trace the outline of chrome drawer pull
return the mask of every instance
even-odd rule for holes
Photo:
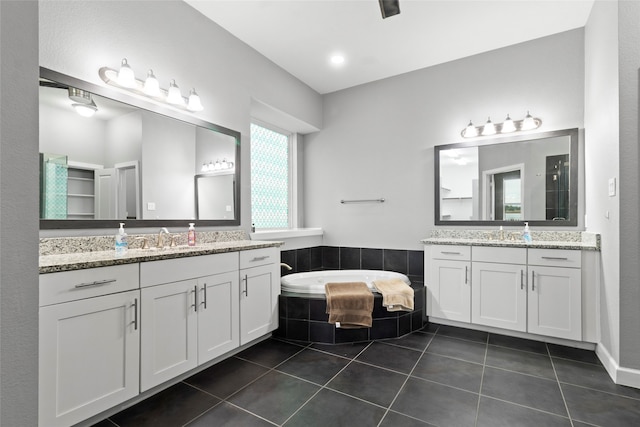
[[[441,251],[442,254],[453,255],[461,255],[461,253],[460,252],[446,251]]]
[[[523,281],[524,274],[524,270],[521,270],[521,278],[520,276],[521,282],[521,290],[525,289],[524,288],[524,279]]]
[[[108,279],[104,280],[100,280],[92,282],[88,282],[82,283],[75,285],[76,290],[77,289],[89,287],[99,286],[107,284],[116,282],[118,280],[116,279]]]
[[[194,295],[194,304],[191,306],[194,308],[194,312],[197,312],[198,296],[198,289],[197,285],[194,285],[193,293]]]
[[[532,277],[531,275],[532,281],[532,291],[535,291],[535,271],[532,270]]]
[[[134,330],[137,330],[138,328],[138,299],[136,298],[135,297],[133,306],[134,310]]]
[[[548,260],[559,260],[566,261],[569,259],[566,257],[557,257],[543,256],[540,258]]]
[[[261,261],[266,259],[270,257],[268,256],[262,256],[260,257],[255,257],[249,262]]]
[[[204,309],[207,309],[207,284],[205,283],[203,287],[204,293],[204,298],[203,303]]]

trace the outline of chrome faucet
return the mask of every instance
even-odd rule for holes
[[[290,271],[292,270],[292,267],[289,265],[285,263],[281,263],[280,266]]]
[[[164,247],[163,234],[169,234],[168,228],[164,227],[160,229],[158,236],[157,244],[157,248],[162,248]]]

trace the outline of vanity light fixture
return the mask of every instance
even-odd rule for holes
[[[129,65],[126,59],[122,59],[120,70],[117,71],[108,67],[102,67],[99,71],[99,75],[104,82],[110,85],[127,90],[135,94],[152,100],[156,102],[161,102],[169,105],[173,107],[193,112],[201,111],[204,109],[200,98],[194,89],[191,90],[188,98],[183,97],[175,80],[171,80],[168,90],[161,88],[157,79],[151,69],[148,71],[146,79],[143,81],[136,79],[133,71]]]
[[[527,114],[523,120],[511,120],[509,113],[503,123],[493,123],[489,117],[485,125],[481,126],[474,126],[471,120],[469,123],[461,132],[462,137],[469,138],[480,136],[486,136],[531,130],[539,128],[542,123],[541,119],[531,116],[527,110]]]
[[[496,133],[496,128],[489,117],[486,122],[482,129],[481,134],[482,136],[486,136],[495,135]]]
[[[68,89],[68,96],[70,100],[74,101],[72,106],[76,112],[80,115],[84,117],[92,117],[96,113],[98,109],[96,105],[93,100],[90,92],[73,87],[69,86]]]
[[[221,163],[218,158],[215,163],[211,160],[208,164],[205,162],[200,170],[205,173],[211,172],[215,172],[231,170],[234,166],[234,162],[227,162],[225,158]]]
[[[123,87],[130,88],[135,88],[136,82],[135,76],[133,71],[128,64],[126,58],[123,58],[121,62],[121,66],[118,72],[117,79],[119,85]]]

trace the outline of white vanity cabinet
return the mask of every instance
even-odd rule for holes
[[[40,275],[39,344],[39,425],[43,427],[66,426],[72,425],[136,396],[139,392],[139,344],[140,324],[138,263]]]
[[[425,250],[425,265],[428,266],[429,276],[426,282],[427,288],[427,304],[430,309],[429,314],[436,317],[463,322],[471,322],[471,246],[428,246]]]
[[[597,251],[511,247],[436,245],[425,245],[425,285],[428,291],[427,315],[435,320],[461,322],[488,327],[577,341],[597,342],[597,324],[596,320],[598,264]],[[467,283],[466,268],[471,268],[471,277]]]
[[[240,344],[243,345],[278,328],[278,297],[280,293],[280,265],[279,250],[273,247],[240,252]]]
[[[239,346],[238,301],[239,297],[238,274],[238,252],[147,262],[141,264],[141,306],[142,314],[141,331],[140,390],[144,391],[171,379]]]
[[[527,328],[527,288],[526,284],[527,270],[527,248],[474,247],[472,253],[472,323],[520,331],[525,332]]]
[[[529,249],[529,270],[528,275],[529,289],[528,310],[529,316],[528,331],[533,333],[575,340],[582,340],[582,294],[581,271],[581,251],[542,249]]]

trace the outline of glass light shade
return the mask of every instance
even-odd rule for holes
[[[534,119],[530,114],[528,111],[527,114],[523,120],[521,129],[524,130],[529,130],[534,129],[537,127]]]
[[[191,111],[202,111],[203,109],[200,98],[196,92],[195,89],[192,89],[189,96],[188,100],[188,104],[187,108]]]
[[[209,171],[213,171],[215,168],[213,161],[210,161],[209,166],[208,164],[208,169]]]
[[[72,106],[78,114],[84,117],[91,117],[95,114],[97,110],[97,106],[95,104],[74,103]]]
[[[495,126],[491,121],[489,117],[486,123],[483,127],[481,134],[484,136],[492,135],[496,134],[496,130]]]
[[[464,131],[464,137],[475,137],[478,135],[477,128],[473,125],[474,124],[470,121]]]
[[[135,76],[133,71],[128,64],[126,59],[123,59],[121,65],[120,69],[118,73],[117,81],[119,85],[124,87],[131,88],[136,87],[136,81]]]
[[[171,104],[180,105],[184,105],[184,100],[178,87],[175,82],[175,80],[171,80],[171,82],[168,91],[167,98],[167,102]]]
[[[203,163],[201,170],[203,172],[207,172],[208,170],[208,165],[205,163]]]
[[[222,163],[221,164],[221,168],[224,169],[228,169],[229,167],[228,163],[227,163],[226,159],[223,159]]]
[[[508,114],[507,117],[503,123],[501,129],[501,133],[507,133],[514,132],[516,129],[515,125],[513,121]]]
[[[159,83],[154,74],[152,70],[150,69],[144,84],[144,94],[155,97],[159,97],[161,94]]]

